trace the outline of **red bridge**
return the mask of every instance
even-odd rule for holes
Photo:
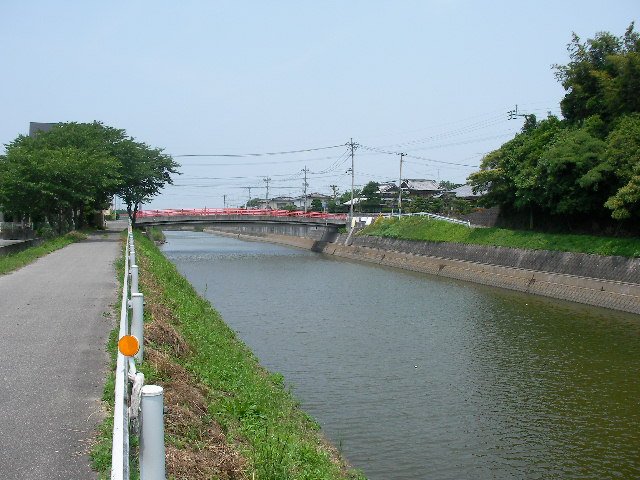
[[[259,209],[205,209],[175,209],[153,210],[142,210],[137,213],[137,219],[153,217],[195,216],[255,216],[278,217],[297,217],[340,220],[345,221],[347,217],[345,214],[335,214],[320,212],[310,212],[281,210]]]

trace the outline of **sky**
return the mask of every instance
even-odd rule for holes
[[[554,76],[551,65],[568,63],[567,47],[573,31],[584,40],[603,30],[621,36],[630,23],[640,17],[638,0],[540,0],[535,2],[450,0],[345,0],[117,1],[0,1],[0,145],[28,132],[29,122],[103,122],[175,157],[182,174],[142,209],[238,207],[252,197],[264,198],[269,184],[269,197],[302,195],[305,169],[309,192],[330,194],[335,184],[341,193],[351,188],[351,156],[346,144],[355,141],[354,174],[356,188],[371,182],[399,181],[400,153],[405,153],[402,177],[464,182],[469,174],[478,170],[483,156],[511,138],[522,128],[523,118],[508,120],[508,112],[518,106],[519,113],[545,117],[549,113],[560,115],[559,103],[565,92]]]

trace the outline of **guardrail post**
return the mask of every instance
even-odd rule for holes
[[[130,269],[131,273],[131,293],[138,293],[139,291],[139,270],[138,266],[134,264],[135,265],[131,265]]]
[[[139,351],[134,357],[138,362],[143,363],[143,357],[144,332],[143,321],[143,313],[144,297],[142,293],[131,293],[131,305],[133,313],[131,324],[131,334],[137,338],[139,342]]]
[[[142,411],[140,443],[140,476],[141,480],[165,480],[165,459],[164,428],[163,417],[164,413],[163,388],[155,385],[146,385],[142,387],[141,410]]]
[[[132,247],[130,253],[130,265],[135,265],[136,263],[136,259],[135,250],[133,247],[133,241],[131,241],[131,245]]]

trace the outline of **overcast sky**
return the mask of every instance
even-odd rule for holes
[[[309,192],[330,193],[329,185],[338,185],[342,192],[350,187],[350,159],[344,146],[351,138],[360,145],[355,154],[355,185],[399,179],[399,158],[394,152],[408,153],[402,177],[464,182],[469,173],[477,170],[483,155],[514,136],[522,125],[522,119],[509,121],[506,113],[517,105],[521,113],[558,114],[563,90],[554,77],[551,64],[568,62],[566,47],[574,31],[584,40],[603,30],[621,36],[631,21],[639,19],[640,5],[637,0],[473,1],[469,0],[217,1],[0,1],[0,143],[4,145],[18,135],[28,133],[29,122],[102,121],[176,157],[183,173],[145,208],[221,207],[242,205],[250,196],[265,197],[265,177],[269,177],[269,196],[302,194],[303,168],[308,167]],[[214,155],[280,152],[335,147],[291,154],[233,157],[185,157],[179,155]]]

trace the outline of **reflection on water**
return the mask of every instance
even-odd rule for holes
[[[316,253],[192,232],[166,232],[168,241],[162,249],[198,291],[205,295],[269,370],[281,372],[303,402],[304,409],[318,420],[327,435],[356,468],[360,468],[373,480],[492,478],[638,478],[640,474],[639,445],[640,399],[640,323],[638,317],[444,279],[357,263],[337,261]]]

